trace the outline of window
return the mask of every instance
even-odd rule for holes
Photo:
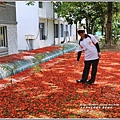
[[[43,6],[42,2],[39,2],[39,8],[43,8]]]
[[[66,31],[68,31],[68,25],[66,25]]]
[[[57,37],[58,39],[58,24],[54,24],[54,31],[55,35],[54,33],[56,39]]]
[[[40,23],[40,27],[39,25],[40,29],[40,40],[45,40],[45,29],[44,25],[45,27],[44,23]]]
[[[7,27],[5,26],[0,26],[0,47],[8,47],[7,36]]]
[[[72,36],[72,25],[70,25],[70,36]]]
[[[63,23],[62,25],[61,23],[61,37],[63,37],[64,33]]]

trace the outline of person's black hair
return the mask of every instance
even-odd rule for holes
[[[77,30],[78,34],[83,33],[85,33],[85,30],[78,30],[78,32]]]
[[[85,34],[85,38],[89,37],[91,40],[91,37],[87,34]],[[81,38],[79,41],[79,45],[80,45],[80,41],[84,40]]]

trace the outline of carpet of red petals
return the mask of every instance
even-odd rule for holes
[[[51,47],[47,46],[49,47],[39,48],[41,49],[32,50],[25,52],[21,52],[17,54],[13,54],[8,56],[1,57],[0,59],[0,63],[5,63],[13,61],[22,59],[24,55],[25,56],[34,56],[36,54],[41,53],[55,51],[53,50],[61,49],[61,47],[59,46],[49,46]]]
[[[42,68],[43,66],[42,72],[34,72],[32,68],[24,71],[12,76],[13,84],[9,83],[11,77],[0,80],[0,118],[120,118],[120,52],[118,51],[113,52],[107,51],[103,51],[99,64],[95,84],[91,85],[84,85],[80,83],[76,83],[76,80],[81,78],[82,71],[84,66],[83,55],[80,60],[78,65],[74,68],[74,63],[76,59],[76,53],[72,52],[66,54],[59,57],[53,59],[45,63],[42,63]],[[46,50],[45,49],[41,49],[40,53]],[[52,47],[49,47],[48,51],[50,51]]]

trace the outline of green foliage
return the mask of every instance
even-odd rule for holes
[[[31,4],[33,6],[35,2],[33,1],[28,1],[27,0],[26,5],[30,6]]]
[[[35,57],[37,60],[39,64],[39,65],[34,66],[33,68],[34,72],[38,72],[42,71],[42,67],[41,64],[44,57],[45,59],[45,54],[38,53],[40,54],[36,54]]]
[[[68,23],[72,24],[72,21],[75,20],[75,11],[76,13],[75,7],[76,9],[78,8],[74,6],[74,2],[55,2],[54,5],[55,13],[56,11],[59,17],[67,18],[65,19],[69,22]],[[76,17],[77,17],[77,16],[76,15]]]
[[[45,54],[40,53],[38,54],[37,54],[34,56],[40,64],[41,62],[42,64],[42,60],[45,56]]]
[[[88,23],[87,29],[91,30],[93,29],[95,25],[96,19],[101,17],[102,19],[103,15],[103,14],[106,10],[107,9],[103,10],[104,7],[105,9],[106,4],[104,3],[105,4],[98,2],[55,2],[54,5],[55,12],[57,12],[58,16],[66,18],[67,22],[70,24],[72,24],[74,20],[75,25],[79,20],[80,24],[83,18],[86,18],[86,20]],[[102,9],[102,14],[101,12]]]
[[[113,20],[112,24],[113,22],[112,26],[113,30],[112,28],[113,31],[113,35],[112,33],[113,39],[113,43],[116,44],[120,39],[120,21],[119,16],[120,18],[120,13],[116,14],[115,14],[113,18]]]
[[[42,71],[42,68],[40,64],[40,66],[38,65],[34,66],[33,69],[34,73],[37,73]]]
[[[108,38],[111,38],[106,35],[106,33],[111,32],[109,31],[111,30],[107,29],[108,32],[105,32],[106,30],[106,25],[109,26],[109,21],[110,16],[108,10],[109,6],[107,5],[110,3],[110,4],[112,3],[112,8],[111,8],[113,15],[116,15],[120,13],[120,4],[119,2],[57,2],[53,2],[54,7],[54,11],[58,14],[59,17],[61,17],[65,18],[68,23],[72,25],[74,21],[75,25],[79,20],[80,25],[82,20],[84,17],[86,21],[86,25],[83,25],[86,27],[87,31],[87,33],[91,33],[93,34],[98,31],[102,31],[102,34],[105,33],[106,38],[110,39]],[[120,31],[113,28],[114,29],[114,33],[113,40],[118,39],[117,36],[117,32]],[[27,1],[26,5],[34,5],[35,2],[33,1]],[[109,18],[108,17],[109,15]]]
[[[100,40],[100,44],[103,44],[101,45],[105,44],[105,38],[103,36]]]
[[[64,55],[64,51],[66,46],[64,45],[62,45],[62,51]]]

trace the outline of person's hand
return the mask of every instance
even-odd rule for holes
[[[101,52],[99,52],[98,55],[99,59],[101,56]]]
[[[78,60],[77,62],[76,60],[74,65],[75,67],[78,63]]]

